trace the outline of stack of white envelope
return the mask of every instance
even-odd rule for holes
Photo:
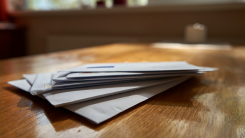
[[[30,93],[35,96],[39,96],[49,101],[53,106],[57,107],[61,106],[86,118],[98,124],[141,102],[146,100],[153,96],[166,90],[186,80],[195,75],[202,75],[204,72],[217,70],[216,68],[202,67],[195,66],[182,61],[180,62],[152,62],[130,63],[115,63],[93,64],[89,64],[53,73],[29,74],[25,74],[22,76],[26,79],[17,80],[8,82],[8,83],[25,91]]]

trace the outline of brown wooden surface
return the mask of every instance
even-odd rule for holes
[[[188,138],[195,138],[199,137],[206,138],[232,138],[230,137],[240,138],[245,137],[245,47],[238,46],[229,51],[213,51],[191,50],[176,50],[155,48],[150,45],[142,44],[115,44],[111,45],[48,54],[35,56],[5,60],[0,60],[0,137],[29,137],[43,137],[47,138],[60,137],[82,137],[129,138],[140,138],[144,137],[155,138],[161,137]],[[207,73],[203,77],[193,78],[150,99],[126,111],[99,125],[93,124],[84,118],[63,108],[55,108],[46,101],[40,98],[32,96],[25,92],[7,84],[7,81],[15,80],[22,78],[22,74],[48,72],[56,71],[88,63],[130,62],[139,62],[142,61],[185,61],[200,66],[219,67],[218,71]]]

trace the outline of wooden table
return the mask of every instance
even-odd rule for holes
[[[10,138],[21,137],[43,137],[47,138],[60,137],[79,137],[132,138],[141,138],[145,137],[154,138],[162,137],[187,138],[195,138],[199,137],[206,138],[232,138],[230,137],[240,138],[245,137],[245,47],[239,46],[235,47],[231,50],[225,51],[181,50],[176,50],[156,48],[149,44],[116,44],[111,45],[61,52],[4,60],[0,60],[0,137],[6,137]],[[22,78],[22,74],[48,72],[56,71],[89,63],[130,62],[140,62],[142,61],[185,61],[199,66],[218,67],[218,71],[207,73],[201,77],[195,77],[148,100],[124,112],[101,124],[97,125],[93,124],[83,117],[69,111],[63,108],[55,108],[46,101],[40,98],[32,96],[25,92],[7,84],[7,81],[14,80]]]

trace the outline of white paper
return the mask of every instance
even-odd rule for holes
[[[110,80],[107,78],[94,78],[85,80],[71,79],[67,79],[66,77],[71,72],[60,72],[58,73],[47,73],[37,74],[35,77],[31,74],[27,74],[23,75],[28,81],[30,83],[34,83],[32,88],[31,89],[31,93],[34,95],[42,94],[44,92],[49,90],[64,89],[76,87],[83,87],[99,85],[103,85],[111,82],[116,83],[120,83],[121,81],[125,82],[130,81],[134,81],[135,77],[126,75],[126,76],[115,77],[111,77],[111,78],[115,78]],[[112,65],[120,65],[125,68],[125,67],[129,65],[136,66],[140,66],[148,68],[149,67],[154,69],[157,64],[161,64],[164,65],[165,69],[167,72],[166,68],[170,69],[176,67],[183,66],[182,70],[184,68],[194,67],[191,65],[185,62],[156,62],[154,63],[115,63]],[[191,73],[186,70],[188,72],[182,74],[174,73],[170,75],[171,74],[163,75],[146,75],[137,76],[136,80],[137,79],[146,79],[162,77],[179,76],[189,75],[193,73]],[[201,72],[212,71],[216,69],[214,68],[201,67],[193,66],[196,68],[198,68],[199,72]],[[103,67],[108,66],[113,64],[89,64],[89,65],[85,65],[85,69],[86,67],[96,67],[104,65],[103,66]],[[68,83],[71,81],[81,81],[77,83]],[[51,79],[57,79],[56,82],[55,82]],[[183,72],[183,70],[179,71],[182,72]],[[191,71],[195,71],[193,70],[188,70]],[[168,72],[170,71],[172,70],[168,70]],[[178,72],[178,71],[174,71],[174,72]],[[153,72],[151,73],[155,73],[157,72]],[[129,73],[130,75],[130,72],[126,72]],[[159,68],[159,66],[156,67]]]
[[[30,84],[27,80],[23,79],[19,80],[9,81],[8,84],[12,85],[27,92],[30,92],[31,85]]]
[[[75,73],[71,73],[63,77],[74,79],[84,78],[88,79],[89,78],[100,78],[104,77],[102,78],[109,77],[107,78],[112,77],[119,77],[136,76],[157,75],[163,75],[168,73],[169,74],[183,73],[196,73],[196,71],[174,71],[162,72],[159,71],[155,72],[89,72]]]
[[[126,72],[135,71],[172,71],[191,70],[197,70],[201,68],[188,63],[184,61],[179,61],[181,62],[155,62],[137,63],[113,63],[95,64],[88,64],[74,68],[65,70],[62,71],[69,72],[92,72],[111,71],[113,72],[118,71],[122,71]]]
[[[102,98],[97,99],[85,102],[64,106],[67,109],[85,117],[94,122],[98,124],[105,121],[118,114],[128,109],[129,108],[134,106],[166,90],[188,79],[189,78],[185,78],[155,86],[153,86],[128,92]]]
[[[32,87],[31,88],[31,94],[34,95],[42,94],[44,92],[50,89],[51,87],[51,85],[53,73],[40,73],[42,74],[37,74],[37,75],[34,82]]]
[[[24,74],[23,77],[31,84],[33,84],[35,80],[37,75],[35,74]]]
[[[37,75],[38,74],[25,74],[22,76],[26,79],[24,80],[27,80],[32,86],[34,82]]]
[[[121,76],[136,75],[144,75],[144,73],[140,73],[126,72],[87,72],[89,73],[83,72],[85,73],[72,73],[67,75],[66,78],[90,78],[94,77],[98,78],[99,77],[106,77],[110,76],[108,77],[115,76]]]
[[[197,75],[202,73],[196,72],[188,72],[186,73],[171,73],[157,74],[143,75],[145,74],[141,75],[132,75],[128,76],[130,75],[120,76],[115,76],[111,77],[113,76],[107,77],[109,76],[101,77],[89,78],[85,78],[77,77],[76,79],[72,78],[65,77],[61,77],[54,79],[53,80],[57,82],[67,82],[74,81],[72,82],[81,81],[87,81],[85,82],[89,81],[93,82],[98,81],[117,80],[128,79],[137,79],[152,78],[156,78],[171,77],[176,76],[193,75]],[[75,76],[74,74],[73,76]]]
[[[162,79],[167,78],[165,79],[170,79],[174,77],[186,76],[199,75],[203,75],[200,73],[188,73],[190,74],[168,75],[161,75],[145,77],[140,77],[140,76],[129,78],[131,77],[127,78],[123,79],[124,78],[111,80],[110,79],[95,81],[64,81],[60,81],[64,83],[59,83],[55,82],[52,86],[52,90],[59,89],[69,88],[76,87],[81,87],[94,86],[99,85],[114,84],[118,83],[131,82],[143,80],[147,80]]]
[[[137,104],[146,100],[153,96],[166,90],[188,79],[190,77],[182,77],[184,78],[178,80],[166,83],[159,85],[149,87],[133,91],[123,93],[106,97],[92,100],[75,104],[69,105],[63,107],[82,116],[98,124],[105,121],[118,114]],[[14,81],[8,82],[12,85],[16,87],[20,88],[20,82],[28,82],[25,80],[16,80],[18,81]],[[25,91],[31,88],[31,84],[27,83],[28,85],[23,86],[21,89],[25,90]]]
[[[142,88],[160,84],[175,80],[182,78],[183,77],[174,77],[176,78],[166,79],[153,80],[141,81],[124,83],[108,85],[97,86],[91,87],[82,88],[68,89],[59,90],[55,91],[51,91],[46,93],[43,93],[43,95],[50,103],[56,107],[72,104],[80,102],[86,101],[103,97],[120,93],[130,91],[137,89],[141,89]]]

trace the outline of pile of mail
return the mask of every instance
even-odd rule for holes
[[[32,95],[41,97],[49,101],[54,107],[63,107],[84,117],[98,124],[143,101],[176,85],[177,85],[195,75],[203,75],[204,72],[217,70],[214,68],[195,66],[183,61],[178,62],[151,62],[129,63],[111,63],[89,64],[53,73],[27,74],[23,75],[24,79],[7,82],[10,84],[32,94]]]

